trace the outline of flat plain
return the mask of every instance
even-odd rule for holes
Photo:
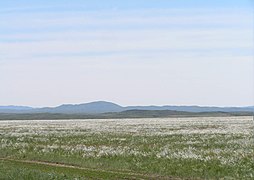
[[[184,118],[154,118],[132,119],[98,119],[76,120],[18,120],[0,121],[0,179],[221,179],[254,179],[254,125],[253,118],[249,116],[233,116],[231,117],[206,117]]]

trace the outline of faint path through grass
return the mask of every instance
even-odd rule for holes
[[[89,172],[100,174],[103,176],[105,175],[105,177],[111,177],[114,179],[141,179],[139,180],[146,179],[162,179],[173,180],[179,180],[180,178],[175,177],[163,176],[151,174],[145,174],[129,172],[117,171],[107,170],[90,168],[77,166],[78,165],[72,165],[61,163],[56,163],[44,161],[26,160],[21,160],[6,158],[0,158],[1,161],[7,161],[9,162],[36,165],[40,165],[52,167],[67,168],[69,168],[77,170],[84,170],[88,173],[85,174],[90,174]]]

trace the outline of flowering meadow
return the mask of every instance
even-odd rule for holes
[[[0,178],[7,179],[188,179],[254,179],[254,123],[252,117],[246,116],[233,117],[205,117],[171,118],[117,119],[60,120],[26,120],[0,121]]]

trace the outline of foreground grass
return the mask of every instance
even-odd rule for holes
[[[38,180],[47,179],[100,179],[148,179],[148,176],[140,174],[136,174],[124,172],[115,172],[105,171],[97,169],[84,169],[80,167],[70,166],[66,165],[54,164],[32,161],[22,161],[6,159],[7,160],[0,160],[0,179],[16,179],[23,180],[34,179]],[[161,177],[153,177],[157,179]]]
[[[164,119],[162,124],[159,119],[151,122],[158,124],[152,124],[149,127],[147,122],[138,123],[133,125],[123,121],[103,121],[103,128],[95,129],[86,122],[78,122],[76,127],[67,122],[63,123],[55,124],[55,122],[37,124],[23,124],[20,122],[13,124],[0,125],[0,137],[1,141],[0,152],[0,158],[16,159],[21,161],[1,161],[0,168],[0,177],[7,179],[51,179],[85,179],[89,178],[98,179],[141,179],[178,178],[185,178],[218,179],[222,178],[235,179],[253,179],[254,175],[254,142],[253,137],[249,130],[252,126],[247,119],[241,127],[233,120],[223,124],[216,122],[207,121],[193,122],[189,125],[184,122],[178,126],[165,126],[168,122]],[[52,165],[39,164],[22,163],[23,160],[44,161],[69,165],[73,165],[78,168],[50,166]],[[217,131],[217,129],[233,128],[237,128],[229,132]],[[128,131],[118,131],[121,129],[128,129]],[[112,123],[108,127],[104,128],[108,123]],[[80,127],[83,123],[84,127]]]

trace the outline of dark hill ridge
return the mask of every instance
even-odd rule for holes
[[[97,102],[93,102],[81,104],[66,104],[55,107],[34,108],[23,106],[0,106],[0,113],[10,113],[8,114],[15,113],[50,113],[73,114],[93,114],[110,113],[126,111],[133,110],[146,110],[141,113],[143,113],[146,111],[159,111],[168,110],[172,111],[191,112],[197,112],[195,113],[204,112],[253,112],[254,110],[254,106],[244,107],[212,107],[190,106],[130,106],[124,107],[114,103],[103,101],[95,101]]]
[[[65,119],[115,119],[136,118],[169,118],[178,117],[176,118],[185,117],[215,117],[236,116],[250,116],[253,114],[250,112],[233,112],[235,113],[227,112],[198,112],[200,113],[192,112],[183,112],[179,111],[163,110],[126,110],[128,111],[116,112],[105,113],[97,114],[74,114],[52,113],[22,113],[17,114],[13,113],[10,114],[6,113],[0,113],[0,120],[32,120]]]
[[[220,112],[218,111],[225,112],[229,112],[244,111],[253,112],[254,110],[254,106],[242,107],[218,107],[200,106],[171,106],[165,105],[167,106],[131,106],[127,107],[127,109],[131,109],[148,110],[167,110],[178,111],[195,112]]]

